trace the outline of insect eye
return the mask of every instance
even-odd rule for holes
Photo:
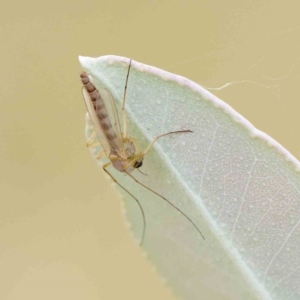
[[[140,168],[143,164],[143,162],[141,161],[137,161],[136,163],[135,161],[134,168]]]

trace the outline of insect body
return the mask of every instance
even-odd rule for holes
[[[143,162],[144,157],[158,139],[169,134],[191,132],[190,130],[185,130],[169,132],[156,137],[143,152],[137,146],[133,138],[127,136],[127,121],[125,109],[127,84],[131,65],[131,59],[130,61],[125,84],[122,108],[123,130],[121,130],[115,103],[113,98],[109,91],[105,89],[96,89],[87,73],[84,72],[80,75],[83,86],[83,94],[88,113],[94,125],[95,131],[87,142],[87,147],[92,147],[100,144],[103,150],[97,155],[97,160],[105,156],[111,161],[103,166],[103,170],[124,190],[136,201],[139,206],[143,216],[144,227],[141,242],[142,243],[144,239],[146,227],[146,221],[143,209],[138,199],[116,180],[106,168],[112,164],[115,169],[128,175],[137,183],[163,199],[188,219],[201,235],[204,240],[204,237],[201,232],[190,218],[184,214],[181,210],[164,197],[146,186],[137,180],[131,173],[136,169],[141,167]],[[97,135],[99,142],[93,142],[95,135]]]
[[[112,103],[113,101],[111,94],[105,89],[98,91],[92,83],[86,73],[81,73],[81,79],[84,86],[83,92],[86,104],[90,117],[94,124],[96,132],[98,136],[104,152],[100,155],[104,154],[109,158],[116,169],[121,172],[131,173],[134,169],[142,166],[143,154],[137,147],[132,139],[128,137],[123,137],[119,128],[119,124],[117,121],[117,112],[113,113],[115,115],[110,117],[108,110],[106,108],[104,98],[110,98]],[[114,123],[112,123],[112,119],[116,119]]]

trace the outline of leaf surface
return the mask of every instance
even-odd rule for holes
[[[189,129],[194,133],[170,135],[159,140],[145,158],[141,171],[147,175],[134,171],[133,175],[144,184],[165,197],[177,206],[194,221],[205,236],[205,242],[186,218],[161,199],[143,188],[122,173],[109,169],[118,181],[138,198],[146,214],[146,235],[143,247],[161,275],[179,298],[192,300],[201,299],[202,295],[211,299],[300,299],[300,196],[299,163],[288,151],[266,134],[258,130],[228,105],[200,86],[182,77],[133,61],[129,77],[126,107],[128,118],[129,135],[135,138],[140,148],[144,150],[156,135],[176,130]],[[92,77],[97,88],[110,89],[119,110],[122,100],[129,59],[116,56],[104,56],[97,58],[80,57],[81,65]],[[137,240],[141,238],[143,227],[142,215],[135,201],[127,194],[123,193],[127,219]],[[92,132],[91,124],[87,121],[87,136]],[[94,148],[92,152],[96,155],[99,150]]]

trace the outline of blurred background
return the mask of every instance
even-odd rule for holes
[[[299,1],[247,0],[192,0],[64,1],[28,1],[4,2],[0,14],[1,52],[0,126],[0,299],[90,299],[175,299],[133,241],[121,214],[120,199],[110,182],[96,165],[85,146],[84,130],[85,124],[85,108],[81,93],[79,55],[96,57],[108,54],[120,55],[182,75],[204,86],[233,107],[257,127],[277,140],[296,157],[300,157],[299,125],[300,41]]]

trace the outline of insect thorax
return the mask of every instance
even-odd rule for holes
[[[142,158],[142,154],[137,148],[134,142],[129,138],[128,137],[124,143],[124,150],[120,151],[116,150],[116,148],[111,148],[110,154],[109,157],[114,167],[121,172],[126,172],[131,173],[135,168],[136,162],[140,161],[144,158]]]

